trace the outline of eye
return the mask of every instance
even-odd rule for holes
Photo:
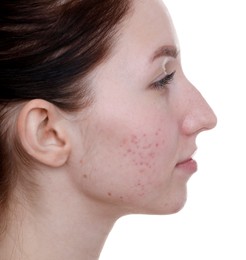
[[[163,89],[169,84],[170,84],[173,79],[176,72],[177,71],[175,71],[171,73],[166,75],[165,77],[160,80],[157,81],[152,84],[152,88],[157,89]]]

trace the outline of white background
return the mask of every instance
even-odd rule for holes
[[[196,158],[199,164],[199,170],[191,179],[188,184],[188,199],[184,208],[177,214],[165,216],[147,216],[141,215],[124,217],[118,221],[110,234],[103,251],[100,260],[177,260],[181,259],[194,260],[220,260],[224,259],[241,260],[246,260],[246,185],[245,172],[246,154],[245,150],[246,142],[246,91],[246,8],[243,0],[208,0],[204,1],[192,0],[164,0],[170,12],[180,41],[183,68],[188,78],[200,91],[214,110],[218,118],[218,125],[214,130],[202,133],[197,141],[198,147]]]

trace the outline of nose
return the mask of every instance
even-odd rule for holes
[[[189,83],[189,87],[185,90],[187,91],[185,97],[186,95],[186,106],[184,119],[182,125],[183,132],[187,135],[196,134],[201,133],[199,132],[209,130],[215,127],[217,123],[217,118],[215,114],[211,108],[201,94],[193,85]]]

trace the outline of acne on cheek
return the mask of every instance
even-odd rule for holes
[[[150,133],[136,133],[123,137],[120,141],[119,145],[120,155],[122,159],[122,167],[126,167],[130,174],[132,175],[133,183],[131,184],[135,194],[142,198],[146,193],[147,186],[151,185],[152,177],[155,176],[156,168],[156,163],[158,159],[162,156],[163,152],[163,148],[165,143],[165,139],[163,137],[163,132],[160,128]],[[110,199],[115,199],[116,193],[112,190],[106,190],[106,196]],[[83,176],[83,180],[89,180],[89,176],[85,174]],[[124,201],[126,197],[120,196],[121,197],[116,196],[121,199],[120,200]]]
[[[133,170],[130,170],[136,177],[134,188],[139,197],[143,197],[146,192],[146,186],[151,185],[152,177],[154,178],[156,170],[156,163],[158,159],[163,152],[162,152],[165,141],[162,135],[161,136],[162,131],[160,128],[151,134],[142,133],[137,135],[138,134],[133,134],[130,136],[123,139],[120,146],[123,151],[123,157],[127,160],[128,166],[132,167],[133,165]]]
[[[133,185],[134,193],[143,198],[146,193],[146,186],[151,185],[153,174],[156,170],[155,171],[156,158],[162,154],[161,150],[165,142],[164,138],[161,135],[162,131],[163,130],[159,129],[151,134],[147,134],[143,133],[139,134],[133,134],[122,139],[120,143],[121,156],[123,155],[124,160],[124,164],[122,164],[122,167],[130,167],[129,172],[133,175],[133,179],[135,179],[135,183]],[[109,189],[106,196],[113,199],[116,195]],[[122,196],[119,196],[120,200],[124,201],[126,199]]]
[[[159,154],[160,150],[164,143],[164,139],[161,136],[161,128],[156,131],[151,135],[149,134],[145,134],[145,133],[138,135],[134,135],[134,134],[129,137],[125,138],[120,145],[123,150],[123,157],[127,158],[136,168],[137,166],[137,171],[142,174],[147,171],[149,171],[154,168],[156,156]]]

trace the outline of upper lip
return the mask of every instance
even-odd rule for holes
[[[190,160],[191,160],[194,155],[196,151],[196,148],[195,151],[194,149],[192,153],[189,153],[189,155],[183,157],[183,159],[179,160],[177,164],[177,165],[185,163]]]

